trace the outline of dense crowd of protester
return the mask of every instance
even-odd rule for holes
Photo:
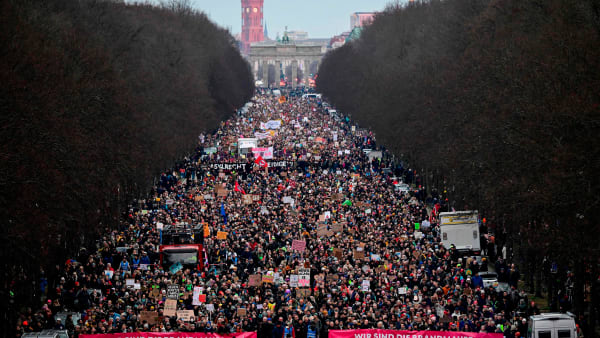
[[[119,229],[108,233],[98,242],[97,248],[85,250],[77,261],[72,259],[56,269],[56,280],[48,280],[47,302],[41,310],[22,313],[17,330],[19,334],[48,328],[67,329],[71,335],[143,331],[150,332],[190,331],[226,333],[256,331],[259,337],[327,337],[329,330],[368,328],[450,331],[500,332],[509,337],[525,336],[527,328],[526,317],[540,311],[517,287],[520,275],[515,266],[500,259],[492,261],[501,281],[509,282],[510,290],[499,291],[493,287],[485,288],[479,273],[487,264],[441,246],[437,219],[426,203],[425,190],[417,188],[404,192],[396,188],[404,173],[368,130],[361,129],[339,113],[329,113],[320,101],[297,98],[283,102],[273,97],[258,94],[251,106],[223,124],[213,135],[201,135],[197,152],[161,176],[149,197],[134,204]],[[202,270],[187,266],[175,273],[159,263],[160,232],[156,224],[175,224],[207,225],[209,234],[204,240],[205,260]],[[236,144],[239,138],[255,137],[257,131],[261,136],[259,147],[273,147],[273,161],[286,161],[287,165],[263,169],[251,153],[241,155]],[[169,285],[179,285],[178,309],[194,310],[195,318],[189,321],[163,315]],[[310,288],[291,287],[290,276],[298,273],[299,268],[310,269]],[[271,282],[250,287],[250,276],[256,274],[279,276]],[[210,163],[246,163],[245,168],[226,170],[210,169]],[[80,313],[80,320],[55,321],[54,315],[63,311]],[[194,287],[201,287],[206,298],[199,306],[192,300]],[[140,319],[141,311],[156,311],[158,319],[150,322]],[[261,129],[261,123],[279,120],[282,125],[269,131]],[[382,156],[370,157],[364,149],[383,150]],[[293,241],[304,241],[306,249],[292,249]],[[256,200],[246,204],[243,195],[256,195]],[[218,231],[227,232],[227,239],[216,239]],[[216,189],[228,189],[224,198],[216,194]],[[127,286],[127,279],[133,279],[138,288]],[[204,150],[213,147],[217,150],[206,155]]]

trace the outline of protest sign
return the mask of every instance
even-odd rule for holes
[[[361,286],[361,290],[364,292],[370,292],[370,281],[367,280],[363,280]]]
[[[199,297],[202,291],[202,288],[200,287],[194,287],[193,292],[192,305],[201,305],[201,303]]]
[[[249,275],[249,286],[255,286],[253,287],[260,286],[262,281],[262,276],[259,274]]]
[[[140,315],[137,319],[141,322],[146,322],[150,325],[154,325],[157,323],[158,319],[158,312],[156,311],[140,311]]]
[[[327,274],[326,280],[329,281],[337,281],[339,279],[339,275],[335,274]]]
[[[290,287],[294,288],[299,286],[299,275],[293,274],[291,275],[290,276]]]
[[[331,230],[335,233],[339,233],[343,231],[343,225],[340,223],[335,223],[331,225]]]
[[[303,252],[305,250],[306,246],[306,241],[302,240],[293,240],[291,249],[299,252]]]
[[[227,238],[228,233],[223,231],[218,231],[217,234],[217,239],[222,240],[226,240]]]
[[[269,274],[263,274],[262,277],[262,282],[272,284],[274,281],[274,276]]]
[[[178,300],[179,298],[179,286],[177,285],[168,285],[167,288],[167,298],[169,299],[173,299]]]
[[[180,262],[177,262],[170,266],[169,270],[171,274],[175,274],[184,268]]]
[[[194,315],[194,311],[192,310],[178,310],[177,312],[176,310],[177,319],[183,320],[185,322],[190,322],[194,321],[195,316]]]
[[[305,298],[310,296],[311,292],[310,288],[299,288],[301,289],[297,289],[296,292],[297,297],[300,297]]]
[[[165,316],[167,316],[171,317],[176,315],[177,300],[173,299],[167,299],[165,302],[164,310],[163,312]]]
[[[310,286],[310,269],[306,268],[299,268],[298,270],[299,274],[298,281],[298,286],[301,287],[306,287]]]

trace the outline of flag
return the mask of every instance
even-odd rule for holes
[[[246,194],[244,190],[240,187],[238,181],[236,180],[235,184],[234,191],[239,192],[240,192],[244,195]]]
[[[225,210],[224,205],[222,202],[221,205],[220,214],[221,214],[223,218],[224,224],[227,224],[227,215]]]
[[[255,163],[264,168],[268,168],[268,163],[262,158],[259,154],[255,161]]]

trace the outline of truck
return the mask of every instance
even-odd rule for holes
[[[468,253],[474,255],[479,255],[481,251],[478,212],[476,210],[467,211],[443,212],[439,214],[440,220],[441,243],[446,249],[450,249],[453,245],[459,252]]]
[[[204,257],[203,238],[204,240],[204,230],[203,226],[199,225],[193,228],[186,225],[175,226],[167,225],[161,230],[161,234],[159,250],[160,256],[160,264],[163,268],[168,269],[173,266],[179,264],[183,267],[187,267],[198,270],[203,269]]]
[[[529,316],[527,336],[529,338],[577,338],[577,330],[573,314],[568,313],[543,313],[539,315]]]

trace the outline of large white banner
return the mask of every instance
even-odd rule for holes
[[[239,138],[238,141],[238,147],[239,149],[248,148],[253,148],[257,147],[258,141],[258,139],[256,138]]]
[[[264,130],[271,129],[279,129],[281,126],[281,120],[271,120],[265,123],[261,122],[260,124],[260,128]]]
[[[273,147],[262,147],[258,148],[256,147],[251,149],[255,157],[258,157],[259,155],[264,159],[273,159]]]

